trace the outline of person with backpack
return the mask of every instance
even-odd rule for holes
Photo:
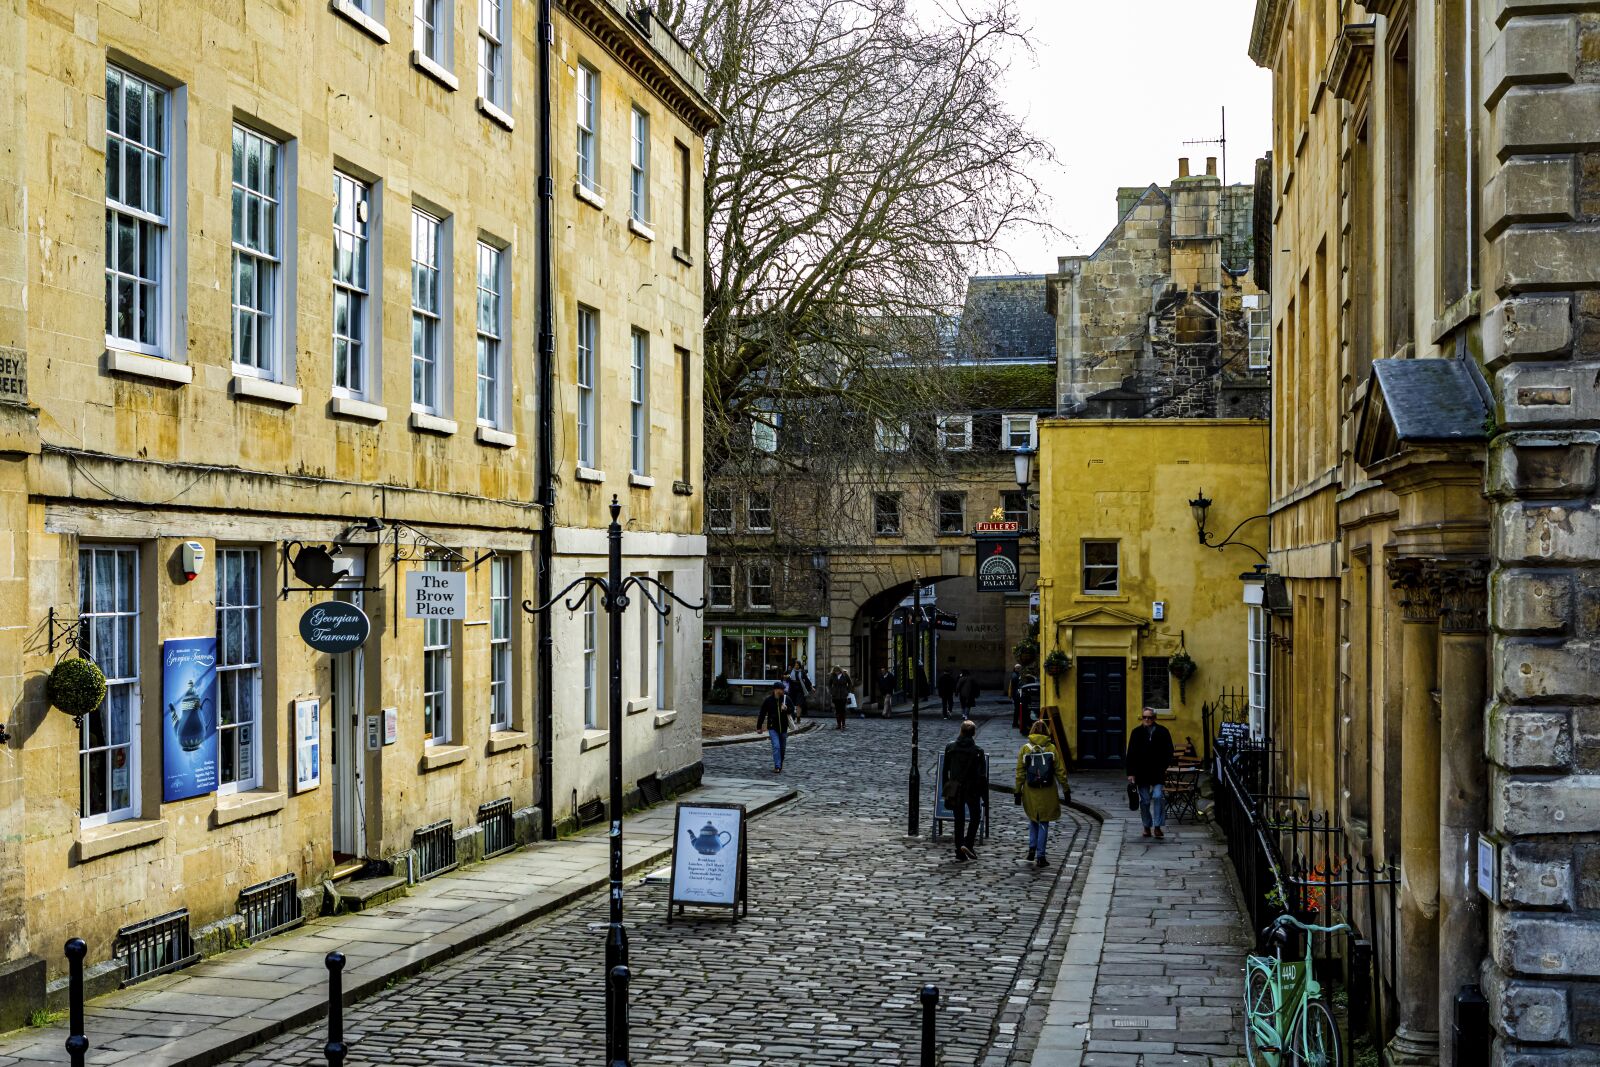
[[[954,817],[954,839],[957,861],[976,859],[975,847],[984,810],[988,802],[988,768],[985,754],[975,741],[977,724],[967,719],[961,723],[959,737],[944,750],[943,771],[943,791],[945,800]]]
[[[847,671],[841,666],[836,665],[828,681],[828,689],[836,720],[836,730],[844,730],[846,726],[846,714],[853,688],[853,683]]]
[[[878,677],[880,704],[885,719],[892,717],[896,676],[894,671],[889,667],[885,667]]]
[[[789,717],[784,682],[773,683],[770,695],[762,702],[755,727],[758,732],[765,728],[771,741],[774,773],[781,773],[786,749],[786,741],[789,730]]]
[[[956,686],[957,695],[959,700],[963,719],[970,719],[981,689],[971,671],[964,669],[960,672]]]
[[[1043,720],[1032,722],[1027,740],[1021,748],[1017,762],[1015,802],[1023,807],[1030,824],[1027,860],[1039,869],[1047,866],[1047,849],[1050,824],[1061,817],[1062,805],[1057,784],[1070,802],[1070,791],[1063,761]]]
[[[956,681],[953,672],[947,668],[939,674],[936,685],[941,702],[941,717],[948,719],[953,709],[956,687]]]

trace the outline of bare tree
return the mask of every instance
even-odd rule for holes
[[[689,0],[657,10],[709,68],[708,94],[725,119],[706,143],[706,465],[712,476],[800,474],[827,483],[862,480],[885,464],[905,467],[906,453],[876,449],[876,427],[927,426],[931,414],[960,405],[949,377],[931,372],[953,347],[952,325],[969,272],[992,257],[999,237],[1014,226],[1041,225],[1041,194],[1029,171],[1052,154],[1002,105],[998,86],[1006,61],[1026,43],[1010,0],[975,0],[970,4],[898,0]],[[751,447],[775,429],[781,445],[775,452]],[[921,454],[926,435],[916,434],[906,450]]]

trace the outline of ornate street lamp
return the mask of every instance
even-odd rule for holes
[[[1195,522],[1199,544],[1205,547],[1220,550],[1231,544],[1243,547],[1255,553],[1263,562],[1267,562],[1266,556],[1253,546],[1243,542],[1233,541],[1234,536],[1247,524],[1258,519],[1267,518],[1265,514],[1250,516],[1239,523],[1221,542],[1213,543],[1210,539],[1212,535],[1206,529],[1209,508],[1214,504],[1201,489],[1195,498],[1188,501],[1192,516]]]
[[[1036,453],[1029,449],[1021,449],[1014,452],[1015,479],[1020,488],[1025,494],[1031,482]]]
[[[622,617],[630,602],[627,591],[634,588],[656,613],[665,617],[671,610],[670,600],[698,613],[706,604],[690,604],[656,579],[642,575],[622,576],[622,534],[619,499],[615,494],[609,508],[612,520],[608,528],[608,576],[604,579],[585,575],[575,580],[543,604],[534,607],[530,601],[523,601],[524,612],[544,615],[572,591],[582,586],[582,593],[564,603],[570,614],[579,610],[597,591],[609,624],[609,774],[610,914],[606,938],[606,1064],[610,1067],[629,1067],[627,1002],[628,966],[628,940],[623,918],[623,783]]]
[[[1207,545],[1207,533],[1206,528],[1207,514],[1212,502],[1201,489],[1196,498],[1188,501],[1197,529],[1199,544]]]

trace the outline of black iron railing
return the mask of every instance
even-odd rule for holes
[[[244,888],[239,895],[239,910],[245,921],[245,937],[250,940],[258,940],[300,925],[304,920],[302,905],[299,897],[297,879],[293,872]]]
[[[479,806],[477,821],[483,835],[483,855],[485,859],[510,851],[515,847],[512,799],[507,797]]]
[[[190,932],[189,913],[187,909],[178,910],[125,927],[118,931],[112,954],[124,961],[124,986],[181,968],[199,959]]]
[[[459,865],[452,821],[442,820],[416,830],[413,836],[413,848],[416,859],[416,881],[423,881],[455,868]]]

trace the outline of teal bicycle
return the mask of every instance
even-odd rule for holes
[[[1292,925],[1310,934],[1349,931],[1349,925],[1319,926],[1306,924],[1287,914],[1276,918],[1268,937],[1275,947],[1273,956],[1249,955],[1246,961],[1245,992],[1246,1031],[1245,1042],[1248,1061],[1254,1067],[1338,1067],[1340,1060],[1338,1031],[1312,967],[1312,938],[1307,936],[1304,962],[1282,960],[1282,950],[1288,936],[1286,926]]]

